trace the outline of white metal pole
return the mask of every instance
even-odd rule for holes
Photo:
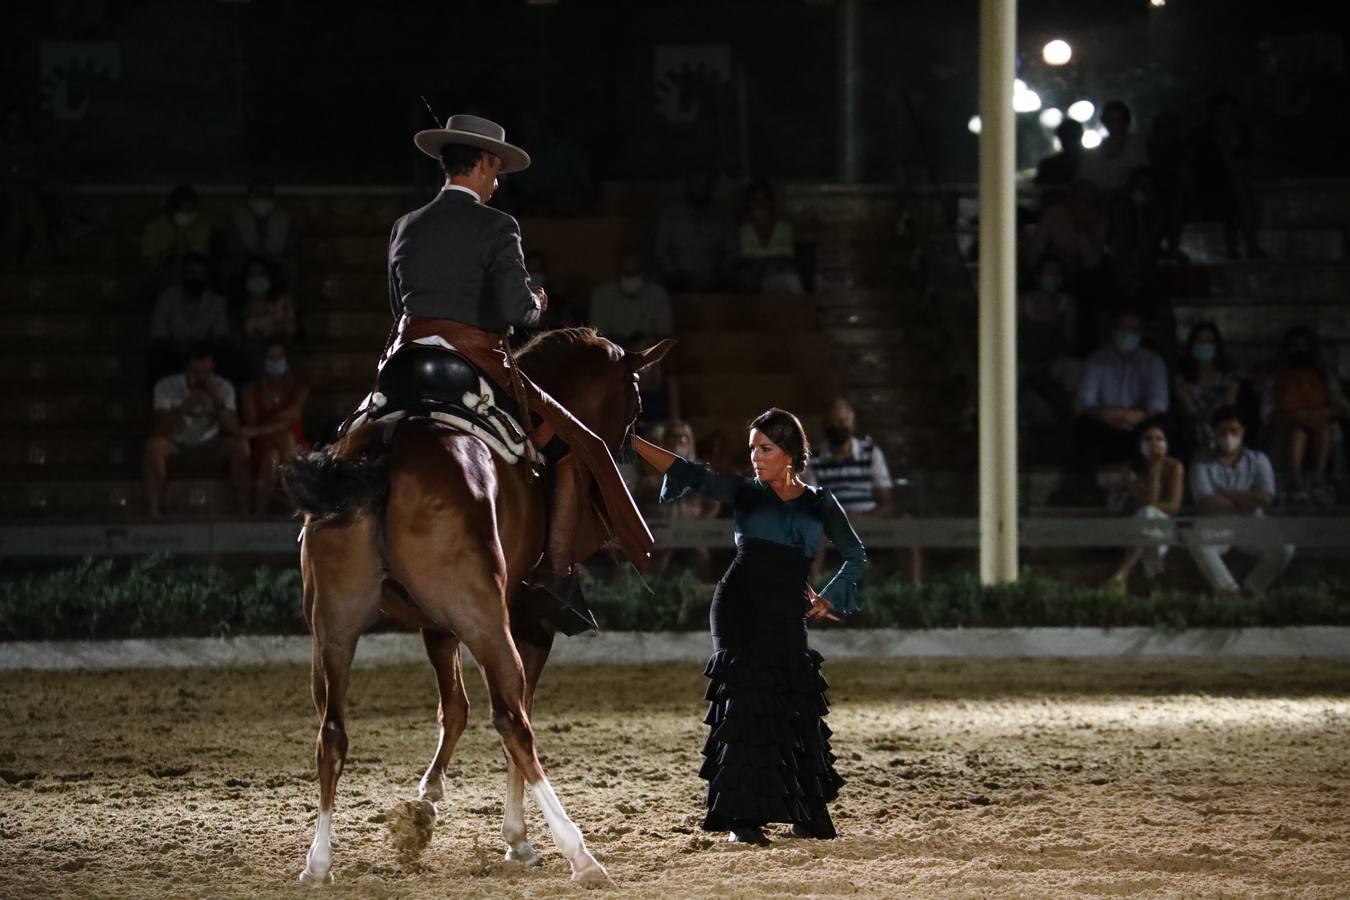
[[[1015,122],[1012,101],[1015,64],[1016,0],[980,0],[980,81],[979,104],[982,129],[979,138],[980,265],[979,270],[979,357],[980,507],[981,530],[980,575],[985,583],[1013,581],[1018,573],[1015,267]]]

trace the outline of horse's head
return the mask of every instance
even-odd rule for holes
[[[518,352],[521,367],[537,384],[565,406],[612,449],[618,449],[630,431],[640,411],[638,378],[641,371],[659,363],[674,345],[674,340],[664,339],[641,351],[628,352],[589,328],[566,328],[540,334]]]

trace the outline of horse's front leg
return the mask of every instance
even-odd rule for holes
[[[502,835],[507,846],[506,859],[533,869],[541,864],[540,858],[528,839],[524,815],[524,775],[508,756],[506,792]],[[554,635],[542,629],[518,627],[513,623],[513,634],[525,673],[528,711],[532,715],[535,690],[552,646]]]

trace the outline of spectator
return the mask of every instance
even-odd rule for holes
[[[1085,353],[1091,349],[1091,341],[1096,337],[1102,308],[1111,302],[1104,276],[1105,253],[1109,234],[1109,220],[1099,192],[1093,184],[1080,180],[1073,183],[1064,199],[1050,204],[1042,213],[1030,242],[1030,259],[1035,264],[1048,257],[1056,257],[1063,267],[1067,286],[1076,303],[1076,321],[1079,332],[1078,352]]]
[[[738,234],[741,282],[747,290],[767,293],[800,294],[805,291],[795,263],[795,238],[792,224],[780,214],[776,196],[770,183],[762,178],[749,187],[746,197],[746,221],[740,225]]]
[[[42,164],[44,155],[28,119],[18,107],[5,109],[0,127],[0,216],[3,220],[3,235],[0,239],[0,265],[19,265],[44,262],[50,255],[49,217],[41,194]]]
[[[1132,112],[1123,101],[1113,100],[1106,103],[1102,109],[1101,120],[1107,134],[1099,146],[1083,153],[1077,177],[1092,183],[1100,190],[1109,195],[1120,193],[1126,189],[1130,176],[1135,170],[1148,164],[1147,150],[1144,143],[1132,134]]]
[[[250,257],[260,257],[275,263],[282,261],[288,253],[290,246],[292,220],[290,214],[276,203],[274,183],[258,175],[249,182],[245,201],[234,208],[232,219],[234,241],[242,253]]]
[[[696,462],[704,462],[697,457],[693,429],[686,423],[679,420],[673,420],[653,429],[653,442],[670,451]],[[683,520],[717,518],[722,504],[709,498],[691,494],[684,499],[671,504],[661,504],[656,508],[655,518]],[[654,552],[651,571],[656,574],[667,571],[673,561],[685,562],[699,574],[705,572],[711,558],[707,547],[696,547],[686,551],[658,550]],[[659,494],[661,479],[659,474],[654,478],[644,473],[643,478],[647,483],[644,492],[654,498]]]
[[[235,389],[228,381],[215,374],[213,352],[208,344],[196,344],[188,351],[185,371],[159,379],[153,390],[153,430],[145,445],[143,467],[148,515],[154,518],[160,515],[169,462],[227,471],[234,487],[239,511],[246,516],[249,508],[249,445],[240,428],[237,412]]]
[[[1277,493],[1272,464],[1263,453],[1244,447],[1243,440],[1245,431],[1240,412],[1236,407],[1228,406],[1216,411],[1211,421],[1216,441],[1216,452],[1204,457],[1191,467],[1190,486],[1193,499],[1202,515],[1248,515],[1260,518],[1273,503]],[[1291,545],[1272,545],[1249,551],[1259,556],[1258,563],[1245,580],[1247,591],[1260,594],[1268,590],[1292,559],[1296,549]],[[1238,585],[1222,558],[1231,548],[1227,546],[1192,544],[1191,551],[1195,562],[1214,591],[1227,594],[1238,593]]]
[[[306,448],[303,426],[304,409],[309,393],[309,386],[290,368],[286,343],[274,340],[266,346],[261,360],[259,377],[245,386],[241,398],[242,434],[250,440],[250,456],[254,463],[252,509],[257,514],[265,514],[276,496],[276,470],[278,465]]]
[[[717,182],[717,173],[709,171],[688,177],[683,204],[664,210],[658,222],[656,249],[658,268],[663,282],[673,291],[714,291],[726,287],[731,277],[736,259],[736,233],[732,225],[713,203]]]
[[[192,253],[182,259],[181,275],[178,281],[163,288],[155,302],[150,331],[151,339],[152,374],[156,377],[181,368],[187,348],[195,343],[228,340],[230,334],[225,298],[208,287],[208,263],[204,256]]]
[[[1273,440],[1278,448],[1283,470],[1288,472],[1293,485],[1291,501],[1304,505],[1311,500],[1321,505],[1331,505],[1335,499],[1334,492],[1325,480],[1338,417],[1346,413],[1346,403],[1337,378],[1328,371],[1320,356],[1317,338],[1310,329],[1300,326],[1289,330],[1283,338],[1278,359],[1270,374],[1266,397],[1270,406],[1267,417],[1274,431]],[[1305,463],[1310,470],[1310,478],[1304,478]]]
[[[882,451],[871,438],[858,436],[856,411],[847,400],[841,397],[833,401],[826,420],[824,444],[809,461],[805,477],[806,482],[828,488],[850,516],[888,516],[894,513],[893,481]],[[918,546],[909,550],[911,575],[916,583],[922,581],[922,556]],[[813,563],[813,573],[818,575],[824,563],[824,552],[818,552]]]
[[[1228,357],[1221,333],[1213,322],[1203,321],[1192,326],[1187,336],[1183,353],[1172,382],[1175,419],[1180,437],[1181,458],[1189,462],[1197,451],[1213,450],[1213,434],[1210,422],[1215,411],[1221,407],[1237,405],[1239,396],[1240,382]]]
[[[290,343],[294,339],[297,327],[295,306],[288,292],[280,267],[262,256],[252,256],[246,264],[243,273],[243,298],[242,321],[244,340],[251,346],[257,348],[270,342]]]
[[[1138,441],[1138,454],[1124,466],[1121,482],[1121,504],[1124,511],[1138,519],[1165,520],[1175,516],[1180,511],[1185,483],[1185,468],[1181,462],[1168,454],[1168,440],[1162,424],[1159,420],[1148,420],[1135,430]],[[1107,586],[1123,591],[1128,590],[1128,580],[1135,567],[1142,561],[1145,574],[1150,581],[1156,581],[1163,572],[1168,545],[1163,544],[1154,546],[1136,546],[1126,550],[1119,567],[1107,582]]]
[[[1252,140],[1236,97],[1226,92],[1214,95],[1207,104],[1205,122],[1193,131],[1191,139],[1192,169],[1199,215],[1203,221],[1223,222],[1228,255],[1233,258],[1240,257],[1238,237],[1243,237],[1247,258],[1261,258],[1267,255],[1259,245],[1255,196],[1250,183],[1249,167],[1252,155]]]
[[[1040,206],[1044,208],[1066,196],[1067,190],[1078,178],[1083,154],[1082,140],[1083,134],[1083,124],[1065,117],[1057,127],[1055,133],[1060,145],[1059,151],[1038,161],[1034,183],[1040,188]]]
[[[1072,355],[1076,340],[1076,312],[1072,298],[1065,292],[1063,266],[1055,257],[1041,259],[1034,275],[1034,287],[1022,293],[1019,299],[1018,348],[1018,365],[1028,419],[1039,424],[1051,425],[1070,421],[1073,411],[1072,396],[1077,387],[1080,365]]]
[[[1076,400],[1077,413],[1074,432],[1074,467],[1084,499],[1097,506],[1106,498],[1097,483],[1097,470],[1102,464],[1124,462],[1138,451],[1133,432],[1143,421],[1166,413],[1169,405],[1166,367],[1161,358],[1141,345],[1141,320],[1136,312],[1127,309],[1118,314],[1111,342],[1094,353],[1086,361]]]
[[[668,292],[663,286],[647,277],[638,254],[630,249],[622,252],[617,279],[597,286],[591,297],[588,316],[590,324],[611,340],[624,344],[639,335],[657,338],[670,336],[674,330],[671,304]]]
[[[189,254],[206,258],[212,250],[213,228],[202,214],[200,200],[194,188],[189,185],[181,185],[172,189],[167,198],[164,212],[147,225],[142,235],[141,244],[141,256],[156,278],[168,276]]]

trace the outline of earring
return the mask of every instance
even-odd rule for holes
[[[785,470],[784,483],[784,489],[790,488],[792,475],[792,467],[788,466]]]

